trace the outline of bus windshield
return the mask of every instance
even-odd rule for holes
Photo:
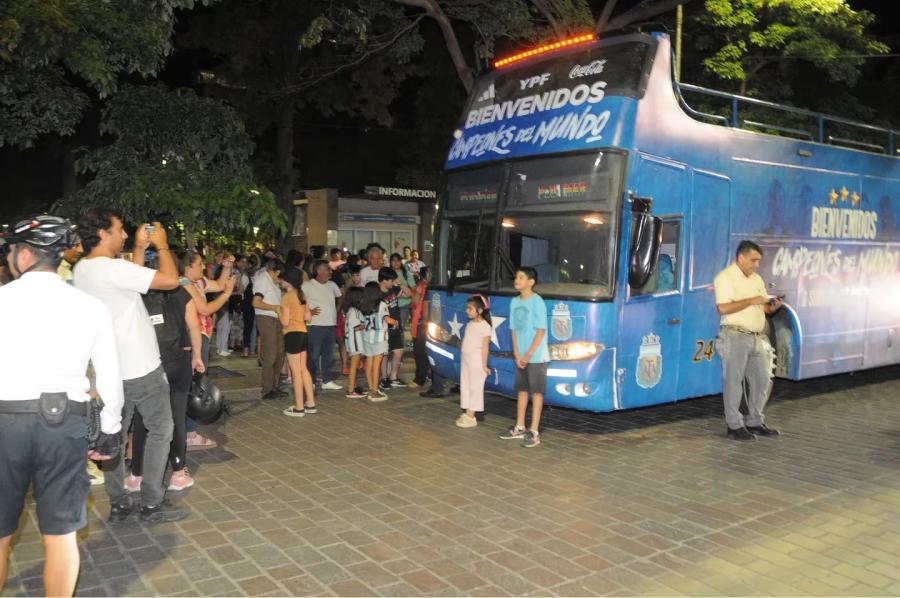
[[[625,165],[625,154],[613,150],[583,154],[524,160],[490,167],[453,173],[448,176],[440,238],[447,250],[440,256],[436,284],[513,293],[512,281],[516,267],[531,266],[537,271],[541,295],[598,299],[611,296],[618,208]],[[499,219],[501,227],[498,235],[495,227]]]

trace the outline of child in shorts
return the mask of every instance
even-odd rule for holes
[[[379,375],[384,354],[388,352],[388,307],[382,299],[383,295],[379,282],[371,281],[365,286],[361,303],[361,312],[364,318],[363,354],[367,357],[365,370],[368,389],[368,400],[375,402],[387,400],[387,396],[379,387]]]
[[[349,358],[347,398],[362,398],[366,396],[357,391],[356,380],[364,345],[364,318],[361,308],[364,292],[362,287],[350,287],[347,291],[341,311],[344,316],[343,321],[343,333],[345,350]]]
[[[547,319],[547,311],[543,298],[534,291],[537,280],[537,274],[534,268],[524,266],[517,269],[514,281],[514,287],[520,294],[511,300],[509,324],[516,367],[515,378],[515,389],[517,393],[517,415],[516,424],[500,435],[500,439],[522,439],[522,446],[528,448],[536,446],[541,443],[539,428],[546,382],[549,349],[546,335]],[[530,429],[525,430],[525,419],[529,396],[532,400],[532,417]]]

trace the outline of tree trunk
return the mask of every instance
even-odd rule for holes
[[[184,227],[186,246],[189,251],[195,251],[195,245],[193,231],[189,225]]]

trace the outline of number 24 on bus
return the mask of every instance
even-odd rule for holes
[[[515,268],[529,265],[538,272],[537,292],[546,300],[551,359],[545,398],[547,403],[592,411],[626,409],[721,392],[721,368],[715,349],[719,323],[712,287],[714,276],[732,260],[739,240],[754,239],[765,252],[760,272],[772,295],[783,295],[785,306],[766,322],[775,353],[775,375],[796,380],[900,362],[900,167],[893,130],[673,82],[669,39],[663,35],[631,34],[599,41],[587,34],[503,59],[477,80],[449,149],[436,229],[433,287],[429,292],[428,356],[438,374],[451,379],[459,377],[459,344],[465,328],[465,298],[474,291],[492,296],[493,326],[487,390],[513,396],[514,369],[508,320]],[[704,94],[725,107],[721,115],[700,112],[688,106],[684,94]],[[805,130],[760,122],[778,109],[792,114],[792,121],[809,123]]]

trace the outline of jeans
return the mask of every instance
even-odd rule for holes
[[[251,302],[245,299],[242,304],[243,326],[243,347],[255,353],[256,344],[255,315],[254,309]]]
[[[218,318],[216,326],[216,334],[217,338],[216,345],[217,351],[222,352],[228,351],[229,347],[230,323],[231,323],[230,318],[231,315],[227,304],[218,312]]]
[[[332,381],[332,364],[336,341],[336,326],[318,326],[308,325],[308,367],[314,384],[317,379],[317,375],[321,375],[322,384]],[[319,363],[321,358],[321,368]]]
[[[281,370],[284,362],[284,347],[281,323],[274,317],[261,315],[257,315],[256,320],[259,333],[260,357],[262,362],[261,375],[262,394],[266,394],[277,389]]]
[[[186,352],[174,360],[162,363],[169,382],[170,400],[174,426],[173,436],[169,455],[173,471],[180,471],[185,467],[186,445],[186,414],[187,400],[193,375],[190,352]],[[147,436],[147,431],[140,412],[136,412],[134,419],[133,428],[131,471],[134,476],[141,476],[143,469],[143,454]],[[196,423],[191,420],[194,424],[196,430]]]
[[[768,339],[764,337],[722,328],[719,333],[717,344],[717,351],[722,362],[723,380],[723,396],[726,425],[731,429],[737,429],[745,426],[761,426],[764,422],[763,411],[768,399],[770,390],[774,353]],[[746,380],[748,388],[747,400],[748,414],[745,420],[739,410],[743,389],[743,381]]]
[[[170,388],[161,365],[143,377],[124,381],[124,400],[122,423],[122,446],[126,446],[128,429],[135,413],[139,412],[148,431],[146,444],[144,449],[143,478],[141,485],[142,506],[157,506],[162,502],[165,492],[163,478],[170,449],[174,426],[170,401]],[[125,471],[123,451],[117,458],[102,462],[105,481],[105,488],[111,504],[131,504],[131,498],[124,488]]]
[[[413,349],[415,364],[415,373],[414,382],[419,385],[424,385],[427,377],[431,369],[430,363],[428,359],[426,347],[426,339],[425,326],[421,323],[413,342]]]

